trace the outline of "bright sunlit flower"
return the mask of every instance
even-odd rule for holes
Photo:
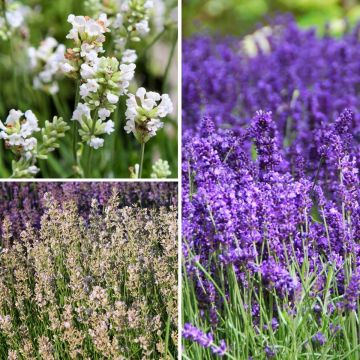
[[[95,44],[96,42],[101,43],[105,41],[105,38],[103,34],[110,30],[106,27],[109,25],[106,14],[101,14],[98,20],[95,20],[88,17],[82,16],[76,16],[71,13],[68,17],[68,21],[72,26],[72,28],[67,36],[68,39],[72,39],[76,42],[82,42],[85,40],[88,44],[92,42]]]

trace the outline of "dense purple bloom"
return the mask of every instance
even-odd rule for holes
[[[354,273],[360,264],[349,265],[346,258],[360,259],[360,185],[359,181],[360,151],[360,98],[357,93],[360,80],[360,49],[359,28],[339,39],[317,36],[313,30],[300,30],[292,19],[284,17],[270,23],[271,33],[267,35],[269,51],[258,50],[256,55],[247,53],[242,40],[231,38],[222,39],[199,36],[186,41],[184,45],[183,92],[184,96],[183,121],[183,219],[184,259],[188,274],[193,283],[202,317],[213,329],[222,330],[219,324],[224,313],[224,299],[195,265],[195,260],[216,280],[221,279],[222,290],[230,304],[232,299],[231,283],[224,268],[233,270],[241,293],[246,294],[244,308],[249,312],[257,329],[266,331],[270,318],[280,319],[278,309],[284,310],[291,316],[297,313],[296,302],[304,293],[302,277],[305,273],[313,279],[306,295],[323,301],[334,294],[344,297],[345,310],[357,309],[360,281],[356,274],[349,282],[348,273]],[[311,309],[316,324],[321,325],[324,311],[331,317],[337,310],[339,296],[324,309],[316,303]],[[263,309],[258,300],[260,294],[266,301],[276,296],[277,306],[269,307],[266,319],[262,318]],[[326,341],[325,335],[318,333],[313,340],[320,344]],[[327,275],[330,268],[334,282],[327,289]],[[268,357],[274,356],[272,347],[268,346],[265,351]],[[275,320],[271,327],[276,330],[280,324]]]
[[[237,133],[241,133],[249,121],[260,108],[271,112],[274,125],[277,130],[279,150],[276,155],[282,157],[291,167],[293,172],[303,171],[313,177],[318,167],[321,156],[320,148],[328,145],[325,134],[329,129],[329,124],[336,118],[335,129],[343,138],[344,144],[355,155],[360,133],[360,116],[356,111],[360,106],[360,99],[358,95],[358,84],[360,80],[360,66],[357,60],[360,56],[358,27],[339,40],[328,36],[320,38],[313,29],[307,30],[300,29],[292,18],[283,15],[270,23],[271,30],[266,37],[269,44],[269,51],[259,51],[255,56],[249,54],[244,47],[244,42],[236,38],[214,38],[200,35],[184,42],[183,50],[183,116],[184,128],[186,132],[196,133],[200,119],[205,115],[210,116],[219,128],[231,128]],[[337,181],[337,174],[325,166],[320,175],[326,175],[328,182]],[[250,151],[250,141],[244,144],[245,150]],[[319,130],[323,136],[319,144]]]
[[[291,276],[286,269],[280,266],[275,262],[273,258],[269,258],[269,259],[263,262],[260,269],[264,285],[268,290],[276,289],[277,293],[282,296],[293,293],[298,285],[298,281]]]
[[[227,350],[227,348],[226,344],[224,340],[220,340],[220,345],[218,346],[212,346],[212,350],[213,354],[215,354],[219,356],[224,356]]]
[[[281,160],[281,156],[278,152],[276,141],[276,127],[272,119],[271,112],[258,111],[253,119],[252,126],[250,132],[252,137],[254,138],[259,160],[259,166],[261,170],[271,170],[279,164]]]
[[[190,324],[186,323],[184,326],[183,333],[183,337],[186,339],[191,340],[196,342],[200,345],[206,348],[210,347],[213,343],[213,335],[209,333],[210,334],[206,334],[199,329],[194,326]]]
[[[53,196],[53,198],[61,203],[67,200],[72,200],[78,205],[79,211],[82,216],[87,217],[91,205],[92,199],[96,199],[101,207],[103,206],[115,190],[118,194],[121,206],[131,206],[136,203],[139,207],[169,206],[177,204],[177,183],[130,183],[108,182],[44,182],[42,183],[4,183],[0,184],[0,213],[2,218],[9,217],[13,225],[12,230],[15,237],[24,229],[27,223],[35,227],[39,227],[41,217],[44,211],[44,194],[48,192]],[[1,225],[0,227],[0,239],[1,237]]]

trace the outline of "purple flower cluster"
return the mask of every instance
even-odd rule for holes
[[[131,183],[109,182],[44,182],[42,183],[4,183],[0,184],[0,210],[1,218],[9,217],[11,221],[13,234],[15,238],[25,227],[27,223],[39,228],[41,217],[44,211],[44,194],[49,193],[60,202],[71,200],[76,202],[78,206],[80,214],[85,217],[88,215],[91,205],[92,199],[96,199],[100,206],[104,205],[115,190],[119,195],[121,206],[132,206],[136,204],[140,207],[155,207],[164,206],[168,207],[177,204],[177,184],[169,182],[163,183]]]
[[[250,132],[254,140],[256,146],[259,162],[259,166],[261,170],[270,170],[276,167],[281,162],[281,157],[278,150],[276,142],[277,138],[276,126],[274,122],[272,121],[271,112],[266,113],[262,111],[258,111],[253,121],[253,124]]]
[[[269,24],[271,29],[264,37],[269,47],[266,52],[259,47],[257,55],[250,56],[244,48],[244,41],[234,38],[218,39],[200,35],[186,41],[183,47],[183,121],[186,132],[197,132],[199,121],[203,116],[209,116],[219,128],[232,128],[235,133],[242,134],[244,128],[258,110],[271,111],[275,124],[273,129],[266,129],[266,115],[253,131],[278,131],[278,144],[269,144],[260,151],[265,151],[265,156],[272,146],[280,146],[279,156],[283,157],[290,168],[302,163],[306,174],[313,174],[317,169],[322,155],[319,149],[320,142],[326,147],[324,136],[329,135],[327,125],[347,108],[356,112],[349,120],[348,114],[344,114],[344,119],[337,124],[338,131],[353,134],[354,138],[345,135],[347,145],[354,146],[360,139],[360,114],[355,111],[360,108],[360,98],[358,94],[358,86],[360,79],[360,65],[357,60],[360,56],[360,44],[359,37],[360,25],[340,39],[325,36],[320,39],[314,30],[301,30],[290,16],[281,16]],[[327,161],[323,158],[324,165],[320,170],[322,177],[332,178],[334,169],[328,167]],[[244,145],[250,152],[251,141],[247,141]]]
[[[183,334],[184,338],[195,342],[205,348],[210,348],[212,353],[221,357],[226,353],[226,345],[224,340],[220,340],[220,344],[218,347],[214,342],[213,334],[209,333],[207,334],[188,323],[184,325]]]
[[[221,277],[225,296],[231,301],[227,273],[218,273],[231,264],[241,290],[249,288],[249,279],[258,279],[257,286],[252,292],[266,292],[284,300],[288,309],[295,304],[297,296],[303,291],[300,270],[305,263],[310,274],[316,276],[310,296],[322,298],[327,290],[325,275],[329,266],[334,270],[335,282],[329,293],[342,296],[347,310],[356,310],[360,289],[360,283],[357,269],[360,264],[360,191],[358,170],[360,163],[360,98],[358,94],[360,78],[360,26],[339,40],[326,36],[319,38],[313,30],[300,30],[291,18],[283,17],[271,24],[271,34],[266,37],[270,50],[265,52],[259,48],[256,56],[247,54],[238,38],[214,39],[207,36],[198,36],[185,42],[183,58],[183,118],[184,122],[183,145],[183,254],[189,278],[193,281],[203,316],[216,328],[216,313],[222,313],[224,300],[217,290],[209,284],[209,279],[195,266],[198,262],[215,280]],[[254,295],[250,305],[255,323],[260,314],[257,299]],[[318,333],[313,340],[321,345],[327,340]],[[355,274],[350,281],[345,267]],[[270,347],[265,351],[268,357],[274,356]]]
[[[326,342],[326,337],[320,332],[316,333],[312,338],[312,341],[316,344],[321,345],[321,346],[325,344]]]
[[[360,273],[355,273],[351,278],[348,286],[345,292],[345,306],[348,310],[352,310],[356,311],[358,307],[358,302],[360,298]]]

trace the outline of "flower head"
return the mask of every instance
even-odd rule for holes
[[[73,39],[75,47],[67,49],[61,67],[64,73],[71,77],[77,78],[79,70],[81,69],[83,78],[86,71],[91,71],[92,66],[96,66],[99,54],[104,53],[103,44],[105,41],[105,33],[109,31],[108,27],[109,23],[106,14],[100,14],[97,20],[84,16],[76,16],[72,14],[68,16],[68,21],[72,26],[72,28],[67,36],[68,39]],[[89,67],[83,67],[86,63]]]
[[[125,128],[127,133],[133,133],[138,141],[141,143],[145,143],[152,137],[156,135],[157,130],[163,127],[163,124],[159,118],[163,118],[173,111],[173,105],[168,95],[166,94],[161,95],[155,92],[147,92],[145,88],[142,87],[137,90],[136,95],[130,94],[126,104],[127,104],[126,116],[127,120]]]
[[[79,121],[80,125],[79,133],[83,141],[93,148],[97,149],[103,145],[103,141],[100,141],[99,135],[108,134],[114,132],[114,123],[110,120],[106,121],[111,115],[116,108],[119,101],[119,97],[127,92],[130,80],[134,77],[135,64],[120,64],[116,58],[112,57],[101,57],[91,64],[86,63],[82,64],[80,72],[84,81],[80,87],[80,94],[82,101],[78,105],[73,114],[72,119]]]
[[[28,156],[31,151],[36,147],[37,142],[36,138],[32,137],[33,133],[40,131],[37,118],[31,110],[27,110],[25,114],[18,110],[12,109],[9,114],[4,125],[0,120],[0,138],[4,139],[7,146],[12,148],[13,152],[20,153],[25,152]]]

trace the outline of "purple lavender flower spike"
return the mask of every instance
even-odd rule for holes
[[[346,287],[344,298],[344,304],[346,309],[350,311],[356,311],[358,307],[358,303],[360,295],[360,273],[355,273],[351,278],[347,288]]]
[[[252,137],[254,138],[259,160],[259,166],[261,170],[271,170],[280,164],[281,158],[278,149],[276,135],[277,130],[275,125],[272,119],[272,112],[265,112],[260,110],[256,114],[252,121],[252,125],[250,131]]]
[[[319,332],[317,333],[312,337],[312,341],[316,344],[321,346],[325,344],[326,342],[326,338],[323,333]]]

